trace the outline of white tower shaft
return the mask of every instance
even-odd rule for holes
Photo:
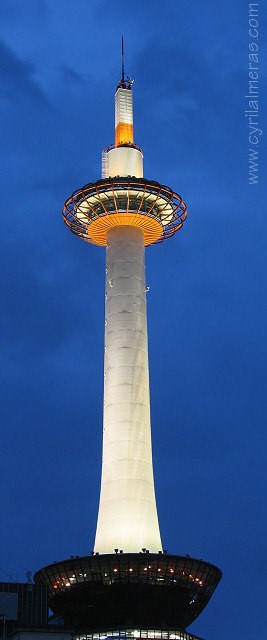
[[[95,545],[95,551],[101,553],[114,553],[115,548],[122,549],[126,552],[137,552],[145,548],[155,553],[162,549],[159,528],[155,497],[152,458],[149,385],[144,249],[144,238],[142,230],[131,226],[121,226],[110,229],[107,235],[106,280],[105,360],[104,369],[104,409],[103,452],[101,490]]]

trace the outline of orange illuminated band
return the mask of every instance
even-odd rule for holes
[[[144,244],[147,246],[157,241],[160,237],[162,233],[162,226],[159,221],[141,214],[123,213],[121,213],[100,217],[92,222],[88,227],[88,234],[92,242],[100,246],[106,246],[107,242],[107,238],[106,235],[108,230],[116,226],[134,226],[142,229],[144,233]]]
[[[115,147],[117,147],[122,144],[133,143],[133,124],[123,123],[125,122],[119,122],[115,129]]]

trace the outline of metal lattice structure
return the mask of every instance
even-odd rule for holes
[[[36,573],[34,578],[36,583],[48,585],[49,605],[57,615],[63,615],[70,625],[79,628],[97,628],[128,624],[130,619],[133,625],[157,626],[171,628],[185,629],[200,613],[206,605],[220,580],[222,574],[218,568],[206,562],[188,557],[163,554],[139,553],[117,553],[73,558],[47,566]]]
[[[119,177],[99,180],[94,183],[90,183],[75,191],[65,204],[63,211],[64,220],[74,234],[88,242],[102,246],[106,246],[106,234],[109,229],[115,226],[127,225],[141,228],[144,232],[144,245],[156,244],[172,236],[182,227],[187,215],[186,206],[181,197],[169,188],[154,181],[148,181],[142,178],[123,178]]]

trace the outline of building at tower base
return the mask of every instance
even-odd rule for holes
[[[160,623],[157,627],[153,625],[143,625],[139,626],[130,624],[134,602],[133,597],[132,608],[126,598],[129,592],[124,592],[121,610],[126,605],[130,614],[128,624],[119,624],[117,616],[117,602],[115,606],[117,625],[108,627],[104,625],[104,615],[95,628],[91,628],[91,624],[84,620],[84,630],[81,625],[81,618],[77,619],[78,611],[88,604],[88,600],[83,601],[78,598],[78,606],[72,606],[66,612],[65,618],[59,615],[51,615],[48,608],[49,592],[45,585],[36,585],[29,583],[1,582],[0,587],[0,640],[4,640],[8,638],[12,640],[160,640],[202,640],[198,636],[175,628],[166,630]]]

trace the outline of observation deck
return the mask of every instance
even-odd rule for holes
[[[114,177],[99,180],[94,183],[90,183],[75,191],[65,204],[63,211],[64,220],[73,233],[87,242],[101,246],[106,246],[106,235],[109,228],[124,225],[139,227],[144,231],[144,246],[161,242],[170,237],[182,227],[187,215],[186,206],[181,197],[166,186],[162,185],[155,181],[149,181],[143,178],[127,177]]]

